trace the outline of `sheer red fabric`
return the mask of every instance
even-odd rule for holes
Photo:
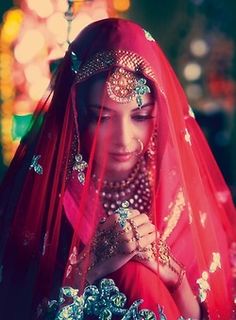
[[[139,156],[145,159],[146,167],[152,176],[151,185],[152,201],[149,214],[158,231],[162,240],[168,244],[174,257],[185,266],[187,277],[194,293],[203,302],[210,319],[231,319],[233,310],[232,279],[229,258],[229,246],[235,239],[235,209],[228,189],[205,140],[193,116],[185,95],[173,71],[161,50],[150,34],[134,23],[126,20],[118,19],[105,19],[92,24],[83,30],[70,46],[52,83],[50,98],[40,103],[37,110],[30,130],[19,146],[2,186],[0,214],[1,224],[1,254],[0,313],[11,319],[36,319],[41,317],[41,305],[45,298],[50,300],[57,298],[60,286],[68,285],[83,292],[91,256],[86,256],[87,262],[80,271],[72,260],[77,249],[78,255],[85,249],[90,247],[100,219],[106,216],[101,197],[102,182],[96,187],[93,178],[93,166],[98,135],[101,125],[101,118],[99,117],[89,154],[83,155],[84,146],[86,142],[82,137],[87,124],[86,107],[83,102],[90,79],[104,71],[107,77],[116,66],[141,74],[150,84],[155,94],[155,104],[156,122],[153,131],[157,132],[157,142],[151,161],[145,148]],[[117,270],[105,277],[113,278],[120,290],[126,294],[129,304],[138,299],[143,299],[143,307],[153,310],[159,318],[158,307],[161,307],[167,319],[177,319],[182,315],[171,294],[159,276],[158,272],[153,272],[140,262],[133,259]],[[80,183],[73,168],[75,156],[81,152],[88,165],[85,172],[85,185]],[[107,147],[113,143],[108,136],[104,144],[103,170],[105,171],[107,164]],[[102,98],[98,103],[102,111],[103,105]],[[72,58],[72,52],[76,54],[76,64]],[[103,172],[99,178],[103,180]]]

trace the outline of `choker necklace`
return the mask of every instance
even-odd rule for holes
[[[127,179],[124,179],[120,181],[109,181],[104,179],[102,182],[102,188],[109,188],[115,190],[115,189],[120,190],[118,189],[124,188],[130,185],[134,180],[137,174],[140,169],[140,162],[142,161],[139,161]],[[96,176],[94,173],[92,177],[97,187],[101,184],[101,179]]]
[[[113,214],[121,205],[124,201],[128,201],[130,205],[130,208],[139,210],[142,213],[149,213],[151,206],[151,195],[150,180],[149,173],[146,167],[146,162],[143,157],[137,164],[127,179],[119,181],[112,182],[104,180],[101,185],[101,180],[93,173],[93,178],[97,191],[99,186],[102,188],[99,191],[101,201],[103,205],[105,212],[109,215]]]

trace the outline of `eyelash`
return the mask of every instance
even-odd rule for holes
[[[136,121],[139,122],[140,122],[152,119],[155,117],[152,115],[146,114],[148,115],[136,115],[131,117],[131,119]],[[99,119],[99,115],[92,113],[90,115],[90,119],[97,122]],[[106,116],[101,116],[100,120],[101,122],[102,123],[110,119],[112,117],[108,115]]]
[[[140,122],[152,119],[155,117],[149,114],[146,115],[137,115],[132,117],[132,119],[135,119],[136,121]]]

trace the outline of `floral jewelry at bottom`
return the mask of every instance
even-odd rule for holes
[[[45,319],[64,320],[80,320],[90,318],[105,320],[111,320],[114,316],[118,319],[125,320],[131,319],[140,320],[156,320],[156,316],[151,310],[145,309],[139,310],[139,306],[143,303],[142,299],[135,300],[129,308],[125,307],[127,299],[125,295],[119,291],[112,279],[102,279],[98,285],[90,285],[85,288],[83,294],[79,296],[77,290],[70,287],[63,287],[60,292],[59,301],[55,300],[48,302],[48,314],[50,314],[50,318]],[[52,319],[52,314],[54,311],[54,316]]]
[[[90,285],[85,288],[83,294],[79,296],[78,290],[70,287],[61,287],[59,299],[58,301],[54,300],[48,302],[48,311],[45,319],[49,320],[79,320],[88,319],[111,320],[114,316],[116,319],[127,320],[156,320],[157,318],[153,311],[146,309],[139,310],[139,306],[143,303],[142,299],[135,300],[129,308],[125,307],[127,299],[125,294],[121,293],[112,279],[107,279],[103,278],[98,285]],[[157,304],[157,309],[158,319],[164,320],[168,320],[165,315],[163,307]],[[185,320],[182,316],[177,320]]]

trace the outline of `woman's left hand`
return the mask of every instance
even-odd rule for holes
[[[164,261],[160,258],[160,254],[154,251],[155,243],[153,245],[138,253],[135,255],[134,259],[142,263],[154,272],[159,274],[160,278],[170,291],[176,290],[181,284],[184,278],[186,277],[184,268],[182,264],[176,261],[176,259],[168,252],[166,256],[166,260]]]

